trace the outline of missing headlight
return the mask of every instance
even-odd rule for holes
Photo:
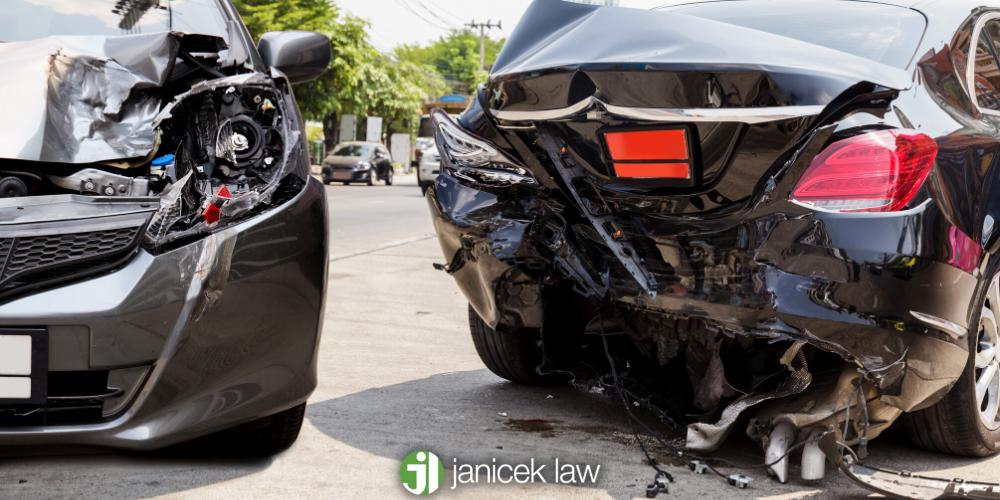
[[[299,141],[299,133],[287,119],[283,99],[269,78],[258,74],[222,78],[198,84],[166,106],[157,119],[157,132],[161,143],[150,183],[153,190],[161,192],[161,206],[150,222],[145,239],[146,246],[156,249],[203,235],[243,218],[270,203],[283,178],[287,175],[288,156]]]

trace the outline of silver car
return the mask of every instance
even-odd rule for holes
[[[422,193],[426,193],[427,189],[434,183],[440,171],[440,155],[436,146],[432,142],[430,147],[422,151],[418,164],[417,173],[417,181]]]
[[[327,270],[327,211],[323,186],[310,177],[301,121],[290,85],[317,77],[330,63],[329,39],[307,32],[269,33],[255,47],[229,0],[186,0],[161,9],[158,2],[36,0],[4,4],[4,18],[30,18],[33,22],[0,24],[0,62],[5,74],[0,86],[9,103],[0,124],[0,445],[82,444],[134,449],[162,447],[235,427],[254,436],[243,441],[249,451],[267,454],[287,448],[297,438],[307,400],[316,385],[316,354],[323,316]]]

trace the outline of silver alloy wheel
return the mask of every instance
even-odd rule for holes
[[[1000,329],[998,329],[997,319],[1000,315],[1000,276],[992,281],[988,295],[988,304],[983,307],[978,333],[977,351],[975,361],[975,378],[976,382],[975,393],[976,399],[980,412],[980,417],[986,427],[992,431],[1000,427],[1000,419],[998,419],[998,410],[1000,410],[1000,348]]]

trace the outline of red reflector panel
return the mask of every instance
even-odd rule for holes
[[[660,178],[691,179],[690,165],[687,163],[615,163],[614,166],[617,177],[626,178]]]
[[[616,161],[654,161],[663,160],[684,161],[689,159],[686,129],[672,129],[670,130],[659,130],[620,132],[610,132],[605,134],[605,140],[612,159]]]

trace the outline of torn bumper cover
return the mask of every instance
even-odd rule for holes
[[[949,255],[935,255],[936,247],[921,243],[917,228],[946,223],[930,204],[909,213],[857,221],[826,213],[800,219],[781,214],[764,215],[718,231],[687,230],[680,234],[650,232],[640,255],[647,264],[658,263],[656,296],[651,298],[640,292],[623,269],[596,265],[584,257],[601,248],[601,242],[585,238],[591,230],[587,224],[567,225],[556,201],[549,201],[543,192],[497,193],[466,185],[446,174],[439,177],[429,201],[448,269],[477,312],[489,323],[540,328],[540,310],[534,319],[524,317],[525,305],[541,308],[541,288],[569,279],[582,294],[606,298],[633,309],[701,319],[724,334],[775,340],[797,340],[837,355],[878,383],[883,399],[903,411],[912,411],[936,402],[959,377],[968,360],[967,309],[977,286],[973,276],[948,264]],[[652,225],[652,221],[619,217],[623,226]],[[525,295],[539,300],[525,302]]]

